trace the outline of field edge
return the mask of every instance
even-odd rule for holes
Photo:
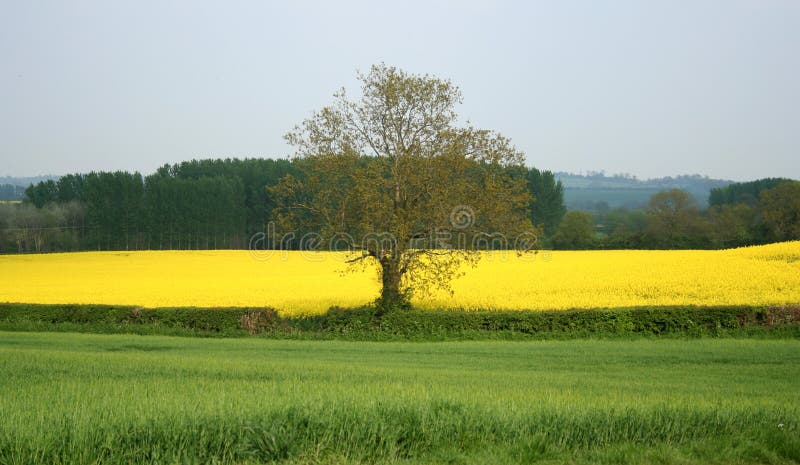
[[[251,336],[275,338],[364,340],[470,340],[493,339],[561,339],[603,337],[781,337],[800,338],[800,305],[784,306],[679,306],[582,309],[550,311],[436,310],[400,310],[379,316],[373,307],[333,308],[321,315],[295,316],[284,317],[272,308],[240,307],[212,308],[178,307],[147,308],[109,305],[0,303],[0,331],[56,331],[143,334],[213,337],[246,337]]]

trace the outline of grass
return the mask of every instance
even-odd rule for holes
[[[800,456],[800,340],[729,339],[507,342],[489,341],[426,343],[209,339],[56,333],[0,333],[0,464],[75,463],[83,464],[152,463],[531,463],[798,463]]]

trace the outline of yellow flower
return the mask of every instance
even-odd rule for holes
[[[717,251],[556,251],[519,257],[512,253],[485,253],[476,269],[465,267],[465,274],[453,282],[454,295],[436,294],[413,302],[423,308],[503,309],[532,310],[667,305],[779,305],[800,303],[800,240],[763,246]],[[0,256],[0,302],[108,304],[138,305],[147,307],[170,306],[226,307],[271,306],[285,314],[320,313],[332,306],[358,306],[377,298],[379,287],[374,270],[342,274],[346,267],[342,253],[274,252],[267,259],[256,260],[246,251],[144,251],[140,252],[94,252],[59,254]]]

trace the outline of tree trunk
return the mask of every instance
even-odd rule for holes
[[[382,282],[381,295],[378,304],[380,314],[397,307],[407,304],[407,299],[405,294],[401,291],[400,286],[402,275],[400,271],[399,260],[391,256],[385,256],[380,259],[381,269],[381,278]]]

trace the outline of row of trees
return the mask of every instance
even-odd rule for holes
[[[45,238],[67,234],[66,229],[77,229],[68,233],[77,236],[77,241],[70,241],[68,249],[60,239],[20,245],[11,240],[11,235],[20,229],[36,228],[43,220],[31,226],[13,220],[17,215],[9,212],[4,238],[3,251],[36,252],[62,250],[113,250],[246,248],[249,236],[262,229],[272,207],[264,185],[275,184],[293,168],[288,160],[246,159],[196,160],[174,165],[165,165],[146,178],[137,173],[119,172],[96,172],[63,176],[58,181],[48,180],[28,187],[24,204],[17,208],[29,215],[37,213],[44,217],[55,207],[74,203],[81,206],[84,213],[77,227],[71,224],[46,222],[51,231]]]
[[[266,223],[275,220],[276,198],[271,188],[287,175],[301,176],[299,165],[308,161],[277,159],[211,159],[190,161],[161,167],[154,174],[144,177],[138,173],[119,172],[96,172],[63,176],[57,180],[45,180],[26,189],[25,203],[18,205],[3,205],[0,211],[0,253],[13,253],[91,250],[223,249],[247,247],[250,238],[256,233],[264,231]],[[564,213],[563,188],[551,172],[531,168],[509,167],[507,173],[523,179],[535,200],[530,203],[531,221],[549,233],[554,231]],[[299,247],[299,235],[290,247]]]
[[[0,253],[88,250],[190,249],[245,248],[253,234],[264,230],[266,223],[275,219],[276,198],[270,189],[288,174],[299,176],[298,160],[229,159],[225,160],[196,160],[164,166],[151,176],[122,172],[66,175],[56,181],[48,180],[28,187],[24,204],[0,204]],[[800,238],[798,182],[774,178],[735,184],[711,191],[708,209],[702,210],[686,191],[674,189],[653,194],[646,210],[616,209],[599,212],[571,211],[565,215],[562,186],[551,172],[516,167],[507,169],[510,175],[523,178],[534,200],[530,202],[531,220],[544,234],[544,245],[561,249],[618,248],[726,248]]]
[[[623,249],[640,248],[653,249],[726,248],[800,239],[800,182],[770,179],[732,185],[711,192],[711,207],[702,211],[688,192],[677,189],[659,192],[651,197],[646,210],[617,209],[595,214],[579,211],[568,212],[552,237],[552,246],[564,249],[581,249],[600,248]]]
[[[765,178],[748,182],[730,184],[730,185],[719,188],[711,189],[709,197],[709,205],[712,207],[717,206],[737,204],[745,204],[752,207],[758,206],[761,192],[767,190],[775,188],[780,184],[792,181],[791,179],[783,178]]]

